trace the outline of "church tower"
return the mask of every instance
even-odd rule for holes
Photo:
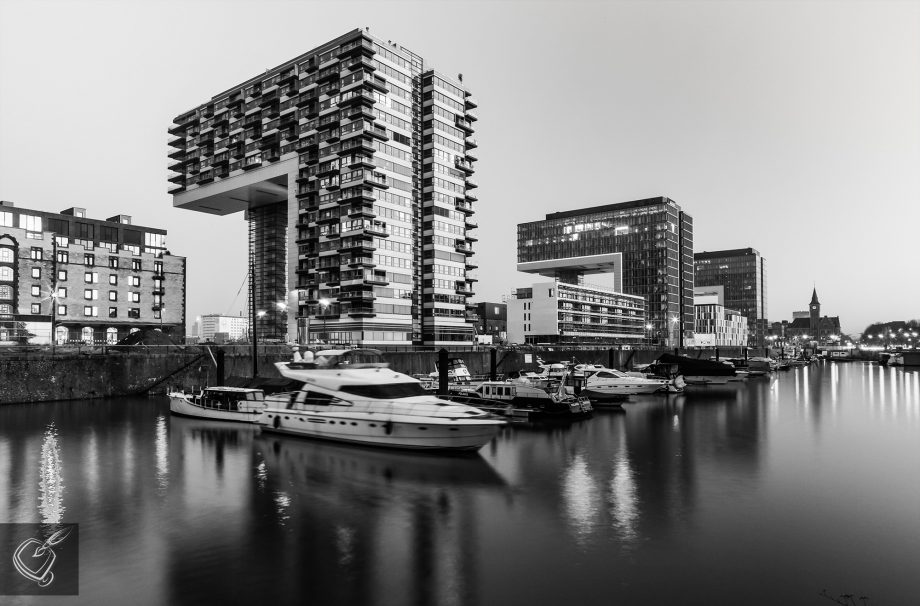
[[[812,296],[809,308],[810,314],[810,326],[811,334],[816,337],[818,331],[820,316],[820,304],[815,288]]]

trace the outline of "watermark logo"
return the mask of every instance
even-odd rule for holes
[[[78,524],[0,524],[0,546],[6,553],[6,565],[0,565],[0,595],[76,595],[78,591]]]

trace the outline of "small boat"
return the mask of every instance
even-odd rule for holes
[[[184,416],[223,421],[229,421],[249,423],[258,423],[265,408],[264,393],[259,389],[220,386],[206,388],[194,395],[181,390],[173,390],[168,393],[171,413]]]
[[[418,380],[390,369],[379,351],[370,349],[319,351],[312,362],[281,362],[274,364],[283,377],[303,382],[303,387],[298,390],[273,394],[266,398],[266,409],[261,421],[263,430],[372,446],[424,450],[457,451],[475,451],[490,441],[507,422],[503,419],[468,405],[439,398],[424,389]]]
[[[519,420],[545,422],[550,421],[569,421],[589,417],[593,411],[593,406],[587,398],[555,394],[551,394],[541,388],[518,382],[485,381],[474,389],[462,391],[451,397],[452,401],[464,402],[482,409]]]
[[[724,385],[737,376],[733,366],[725,363],[671,354],[662,354],[654,365],[668,364],[677,366],[678,373],[682,375],[687,385],[698,386]]]
[[[596,403],[625,396],[655,393],[668,390],[669,380],[634,376],[614,369],[604,369],[595,372],[587,378],[585,386],[581,393]]]

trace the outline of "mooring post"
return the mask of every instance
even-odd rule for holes
[[[715,359],[717,362],[720,361],[720,352],[718,347],[716,347],[715,350]]]
[[[215,384],[219,386],[224,385],[225,381],[225,353],[222,349],[218,349],[215,354],[216,366],[216,382]]]
[[[743,356],[745,361],[749,360],[748,359],[748,350],[747,346],[743,346]]]
[[[490,381],[496,381],[497,373],[497,352],[495,347],[490,348]]]
[[[441,348],[438,353],[438,395],[447,395],[448,391],[448,352],[445,348]]]
[[[614,363],[614,349],[612,348],[608,348],[608,368],[612,368],[611,369],[615,368]]]
[[[677,356],[679,355],[679,348],[675,347],[674,350],[674,355]]]

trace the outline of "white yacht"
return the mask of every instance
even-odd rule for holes
[[[604,369],[595,372],[587,378],[582,394],[593,400],[602,400],[620,396],[649,394],[667,390],[670,383],[668,379],[656,379],[633,376],[614,369]]]
[[[222,421],[232,421],[250,423],[258,423],[265,406],[263,390],[257,389],[218,386],[206,388],[197,394],[185,392],[181,390],[172,390],[167,394],[170,400],[170,410],[172,414]]]
[[[506,421],[471,406],[440,399],[426,391],[418,380],[390,369],[378,351],[365,349],[331,350],[317,352],[314,362],[283,362],[275,364],[282,376],[303,382],[303,387],[297,391],[273,394],[266,398],[267,407],[261,421],[263,430],[375,446],[431,450],[477,450],[493,438]]]

